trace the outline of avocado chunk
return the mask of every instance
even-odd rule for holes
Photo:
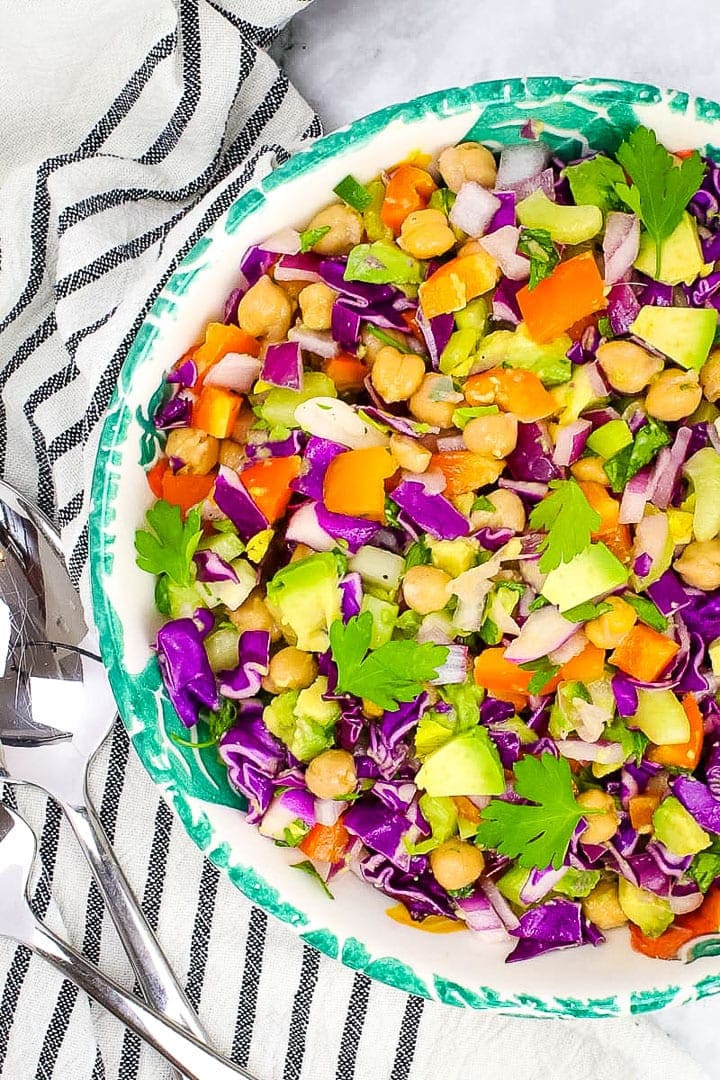
[[[674,796],[668,796],[662,801],[653,814],[652,821],[656,837],[673,853],[679,856],[694,855],[713,844],[710,836]]]
[[[657,264],[657,245],[648,232],[642,233],[638,255],[634,264],[638,270],[666,284],[692,283],[702,272],[705,262],[702,252],[695,219],[685,210],[679,223],[671,235],[664,240],[661,247],[660,272],[656,274]]]
[[[283,628],[297,638],[297,647],[304,651],[325,651],[329,645],[328,630],[332,622],[341,618],[337,559],[331,552],[315,554],[287,565],[276,573],[267,585],[267,599]]]
[[[513,866],[497,880],[497,887],[501,894],[512,904],[523,909],[528,906],[520,899],[520,892],[527,883],[530,873],[530,871],[516,865]]]
[[[478,559],[480,544],[475,538],[459,537],[453,540],[437,540],[427,535],[425,542],[430,552],[432,564],[440,569],[444,570],[453,578],[457,577],[474,566]]]
[[[628,571],[603,543],[594,543],[567,563],[562,563],[548,574],[542,589],[542,595],[552,604],[556,605],[561,613],[613,590],[624,584],[628,578]]]
[[[690,726],[688,718],[682,705],[672,690],[650,690],[638,689],[638,709],[627,725],[642,731],[655,745],[673,745],[687,743],[690,737]]]
[[[600,405],[607,400],[607,396],[599,396],[591,384],[585,365],[577,365],[572,368],[572,377],[569,383],[555,388],[552,392],[553,396],[563,410],[559,417],[559,426],[565,426],[577,421],[581,413],[591,407]]]
[[[622,910],[628,919],[639,927],[645,935],[651,938],[656,938],[666,930],[673,921],[674,917],[668,901],[647,890],[634,885],[621,876],[618,881],[618,901]]]
[[[301,691],[293,690],[284,692],[273,699],[263,712],[263,721],[268,730],[283,742],[298,760],[306,762],[333,745],[335,724],[341,714],[337,702],[324,700],[323,695],[327,693],[327,678],[319,676],[311,686]]]
[[[572,339],[565,333],[542,345],[532,339],[525,324],[521,322],[514,331],[498,330],[486,336],[478,345],[475,360],[485,364],[527,370],[537,375],[547,388],[569,382],[572,372],[572,365],[566,354],[572,343]]]
[[[579,206],[558,204],[551,201],[543,191],[538,190],[517,204],[517,216],[519,223],[527,228],[548,230],[553,241],[566,244],[579,244],[589,240],[599,234],[603,226],[603,213],[597,206],[589,205]]]
[[[718,322],[718,312],[711,308],[672,308],[652,306],[643,306],[630,328],[630,332],[664,354],[685,369],[700,370],[707,360],[714,338]]]
[[[453,737],[438,749],[428,755],[416,778],[416,785],[433,797],[469,795],[496,795],[505,792],[504,771],[497,751],[484,728],[477,727]]]
[[[626,446],[630,445],[633,441],[633,435],[626,421],[619,418],[608,422],[595,429],[587,439],[587,447],[596,454],[605,459],[612,457]]]

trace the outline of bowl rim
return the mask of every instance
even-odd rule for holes
[[[587,93],[607,94],[608,100],[639,106],[663,103],[682,117],[692,108],[695,119],[708,122],[720,121],[720,104],[676,90],[662,90],[650,84],[614,79],[545,76],[494,80],[441,90],[379,109],[311,143],[259,181],[251,182],[177,265],[145,315],[124,360],[120,377],[103,421],[91,480],[91,505],[88,524],[90,585],[93,611],[102,656],[123,722],[152,781],[180,818],[188,834],[207,858],[229,874],[232,881],[250,900],[296,928],[302,939],[340,962],[403,991],[465,1007],[497,1010],[512,1015],[576,1018],[599,1018],[646,1012],[720,993],[720,970],[681,987],[672,981],[672,964],[657,990],[644,990],[624,996],[575,998],[515,996],[488,988],[447,982],[441,989],[436,982],[429,987],[409,964],[388,958],[374,959],[362,939],[354,940],[354,955],[338,950],[338,940],[332,931],[300,932],[309,919],[292,900],[282,900],[257,870],[230,865],[229,852],[211,842],[212,825],[204,812],[198,812],[190,795],[164,787],[135,740],[127,674],[121,668],[122,642],[117,640],[114,612],[105,587],[113,568],[111,528],[114,517],[112,502],[118,484],[112,470],[129,421],[129,411],[123,396],[123,387],[151,353],[155,329],[151,323],[183,289],[181,279],[187,278],[187,267],[209,243],[214,231],[231,216],[234,228],[246,221],[275,189],[351,148],[357,149],[396,122],[411,123],[432,115],[441,119],[493,103],[503,103],[509,107],[538,105]],[[720,954],[720,938],[713,938],[706,955]]]

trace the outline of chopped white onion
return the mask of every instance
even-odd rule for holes
[[[336,356],[340,351],[339,346],[332,336],[329,331],[312,331],[301,324],[290,329],[288,333],[288,340],[298,342],[302,349],[320,356],[325,359],[330,359]]]
[[[318,823],[325,826],[333,826],[337,821],[347,807],[347,803],[341,800],[325,799],[316,798],[314,804],[315,817]]]
[[[565,619],[554,606],[549,605],[531,613],[523,625],[520,635],[508,646],[505,653],[506,659],[520,664],[532,661],[544,656],[563,645],[577,631],[577,624]]]
[[[630,270],[638,254],[640,239],[640,222],[635,214],[611,212],[607,215],[605,233],[603,238],[604,266],[604,280],[606,285],[611,285],[621,281]]]
[[[415,473],[405,470],[402,471],[402,479],[408,481],[422,484],[428,494],[434,494],[441,493],[445,488],[447,484],[447,480],[444,474],[438,469],[429,469],[423,473]]]
[[[240,393],[248,393],[259,377],[262,367],[262,361],[247,354],[235,353],[228,353],[208,370],[204,380],[204,385],[215,385],[236,391]]]
[[[597,743],[606,725],[612,718],[607,708],[581,699],[574,699],[572,703],[579,721],[575,724],[575,729],[580,739],[586,743]]]
[[[618,520],[620,524],[636,524],[642,520],[645,512],[645,508],[649,498],[653,479],[652,475],[643,470],[630,479],[625,488],[621,501]]]
[[[614,764],[622,762],[625,756],[622,746],[617,743],[601,743],[595,742],[591,743],[573,739],[574,740],[556,740],[555,745],[560,755],[570,760],[597,762],[601,764]]]
[[[493,218],[502,205],[500,200],[486,188],[474,181],[469,181],[462,184],[449,214],[450,222],[455,226],[473,238],[482,236]]]
[[[525,256],[517,253],[517,245],[520,234],[520,228],[510,225],[506,225],[483,237],[478,243],[496,260],[504,276],[512,280],[521,281],[525,280],[529,277],[530,267],[530,260]]]
[[[282,800],[276,797],[265,813],[258,827],[261,835],[282,841],[286,830],[296,821],[298,816],[296,811],[283,804]]]
[[[353,449],[367,448],[373,446],[386,446],[389,442],[389,436],[362,418],[352,406],[338,399],[327,397],[317,397],[301,403],[295,410],[295,419],[302,429],[314,436],[332,441]]]
[[[656,514],[644,517],[637,525],[633,553],[634,559],[643,554],[649,555],[651,562],[651,569],[662,559],[668,541],[669,527],[668,517],[664,514]]]
[[[537,140],[503,147],[501,152],[495,188],[496,191],[514,190],[520,185],[543,172],[547,166],[550,156],[549,147],[544,142]]]
[[[562,645],[558,648],[553,650],[548,654],[550,659],[553,664],[562,665],[583,651],[588,642],[586,636],[582,630],[578,630]]]
[[[280,230],[268,239],[262,243],[261,247],[265,250],[275,253],[281,254],[294,255],[299,253],[301,249],[301,239],[298,231],[289,227]]]

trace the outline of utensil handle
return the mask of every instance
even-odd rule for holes
[[[127,954],[132,964],[147,1001],[178,1026],[206,1042],[207,1037],[197,1016],[190,1005],[141,910],[110,845],[102,826],[91,805],[75,806],[65,804],[64,808],[71,826],[87,858]]]
[[[31,940],[25,942],[37,953],[118,1018],[191,1080],[236,1080],[238,1076],[253,1080],[250,1074],[225,1059],[170,1022],[105,976],[78,953],[38,922]]]

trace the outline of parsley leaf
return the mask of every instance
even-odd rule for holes
[[[617,160],[632,180],[632,187],[623,182],[615,185],[616,192],[642,221],[656,245],[656,277],[660,272],[662,243],[676,228],[689,201],[699,188],[706,168],[697,150],[678,165],[667,149],[658,142],[655,133],[641,125],[625,139],[616,152]]]
[[[637,612],[639,620],[661,633],[668,629],[668,619],[664,616],[653,602],[649,598],[627,593],[621,598]]]
[[[160,500],[147,510],[146,519],[150,529],[137,530],[135,536],[136,562],[141,569],[154,574],[166,573],[171,580],[180,586],[191,586],[195,576],[193,557],[202,536],[199,508],[189,510],[184,524],[179,507]]]
[[[649,743],[649,739],[640,730],[630,729],[622,718],[616,716],[610,724],[606,725],[602,738],[612,742],[619,743],[622,747],[625,761],[633,760],[639,763]]]
[[[715,880],[720,876],[720,854],[711,851],[698,853],[693,859],[686,873],[696,882],[701,893],[706,893]]]
[[[666,425],[649,417],[647,422],[638,431],[633,442],[622,449],[603,463],[603,468],[611,483],[612,492],[619,493],[623,491],[627,483],[640,469],[653,460],[659,450],[672,441]]]
[[[431,562],[431,552],[422,533],[419,538],[409,548],[405,555],[405,573],[414,566],[427,564]]]
[[[438,670],[447,659],[448,648],[430,643],[420,644],[411,639],[388,642],[368,654],[372,632],[372,617],[369,611],[353,617],[345,624],[337,620],[330,625],[329,636],[333,658],[338,668],[337,692],[350,693],[372,702],[384,710],[395,711],[402,702],[413,701],[422,691],[422,684],[435,678]]]
[[[545,278],[549,276],[559,261],[560,256],[548,230],[522,228],[516,251],[530,258],[530,274],[528,289],[532,290]]]
[[[403,339],[403,335],[397,333],[393,335],[370,323],[364,323],[362,328],[384,344],[391,346],[400,352],[409,354],[414,352]]]
[[[616,185],[625,183],[625,175],[621,166],[605,155],[599,154],[589,159],[565,168],[562,173],[568,180],[574,200],[577,205],[596,205],[604,212],[621,209],[622,201],[616,190]]]
[[[588,601],[578,605],[573,608],[563,612],[563,617],[569,621],[577,623],[586,622],[599,617],[612,609],[611,605],[603,601],[596,603],[592,601]]]
[[[533,672],[533,675],[528,685],[527,692],[532,695],[536,695],[541,694],[545,686],[553,679],[560,669],[560,665],[553,664],[547,656],[536,660],[531,661],[518,665],[524,670]]]
[[[562,865],[571,837],[579,821],[593,812],[578,805],[573,795],[572,778],[567,760],[545,752],[538,758],[526,754],[514,767],[516,794],[530,801],[533,805],[507,802],[494,797],[483,811],[476,838],[483,846],[490,847],[511,858],[517,858],[519,866],[528,869],[552,866],[557,870]]]
[[[316,243],[320,241],[330,230],[330,225],[311,228],[304,231],[300,234],[300,248],[302,253],[306,253],[312,249]]]
[[[547,533],[540,546],[541,556],[539,568],[542,573],[548,573],[563,563],[567,563],[589,547],[592,533],[599,528],[601,521],[600,516],[590,505],[584,493],[575,480],[557,480],[549,482],[552,493],[535,506],[530,515],[530,525],[535,529],[545,529]]]
[[[531,603],[528,610],[531,612],[538,610],[545,606],[549,606],[549,601],[544,597],[542,595],[538,595]]]
[[[320,885],[327,896],[332,900],[336,899],[325,882],[310,860],[305,860],[298,863],[290,864],[290,867],[300,871],[315,879]]]
[[[474,501],[471,507],[471,512],[480,511],[486,511],[492,513],[497,512],[497,508],[490,499],[480,494]]]

